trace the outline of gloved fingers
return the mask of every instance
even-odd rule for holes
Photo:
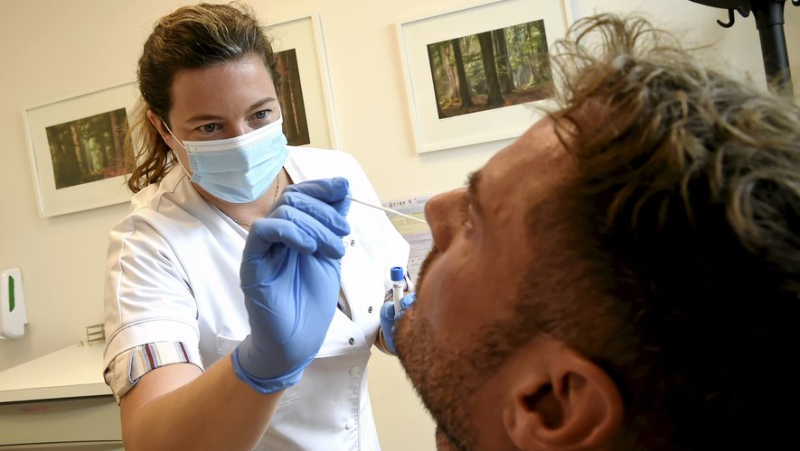
[[[303,193],[309,196],[317,199],[329,204],[343,200],[349,191],[349,182],[346,178],[340,177],[333,177],[335,178],[312,180],[303,182],[286,187],[283,193]]]
[[[380,319],[382,323],[386,320],[393,323],[395,320],[395,308],[393,302],[384,302],[381,308],[380,313]]]
[[[394,342],[395,324],[395,319],[394,306],[393,302],[386,302],[382,305],[379,317],[385,345],[390,352],[396,353]]]
[[[251,226],[251,230],[247,238],[243,253],[243,260],[260,259],[267,253],[271,246],[278,244],[284,244],[288,247],[302,253],[310,254],[317,250],[318,244],[315,239],[293,222],[284,218],[264,218],[254,221]]]
[[[351,203],[351,198],[346,197],[338,202],[334,202],[330,204],[342,217],[347,217]]]
[[[416,294],[417,293],[413,292],[404,296],[401,300],[400,305],[401,303],[401,307],[400,316],[406,310],[415,302],[416,298]]]
[[[284,245],[276,245],[268,249],[268,254],[264,253],[258,253],[244,254],[242,263],[240,267],[240,286],[246,296],[253,296],[254,291],[260,293],[265,284],[270,284],[283,275],[283,273],[280,269],[285,267],[290,268],[296,265],[296,257],[302,254],[292,250]],[[250,314],[250,303],[246,303],[248,314]],[[254,299],[254,303],[261,303]]]
[[[319,252],[321,256],[334,259],[342,258],[344,254],[344,246],[340,237],[323,224],[310,215],[300,210],[288,206],[282,205],[270,214],[270,219],[282,220],[287,221],[303,232],[314,244],[313,250],[311,247],[300,248],[299,245],[304,243],[298,243],[298,247],[292,247],[302,253],[308,253]],[[286,242],[290,247],[295,242]],[[259,220],[254,223],[255,225],[264,220]]]
[[[339,236],[344,236],[350,234],[350,227],[345,218],[335,207],[326,203],[303,192],[290,192],[283,194],[282,199],[283,205],[297,209],[307,214]],[[271,216],[275,213],[276,209],[269,215]],[[348,203],[350,199],[345,199]]]
[[[336,177],[336,178],[313,180],[304,182],[287,187],[285,193],[301,192],[305,194],[329,204],[342,216],[347,216],[350,204],[350,199],[346,197],[349,192],[349,182],[346,178]]]

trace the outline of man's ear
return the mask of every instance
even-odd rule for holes
[[[608,374],[581,354],[554,340],[545,339],[545,344],[536,346],[530,359],[523,359],[509,390],[510,400],[503,408],[503,421],[509,438],[519,449],[558,450],[602,449],[611,447],[613,440],[621,425],[624,411],[621,397],[615,384]]]
[[[155,114],[152,110],[147,110],[146,115],[148,119],[158,132],[166,144],[171,147],[171,137],[167,131],[165,126],[161,118]]]

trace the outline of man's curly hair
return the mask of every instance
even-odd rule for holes
[[[537,246],[553,246],[554,254],[534,249],[539,255],[552,255],[553,263],[530,274],[518,311],[530,329],[562,340],[594,360],[615,379],[625,401],[625,429],[617,447],[629,449],[777,449],[795,440],[790,436],[800,422],[800,397],[792,389],[796,379],[789,369],[800,350],[797,325],[800,320],[800,107],[703,66],[665,32],[657,31],[646,19],[599,15],[576,23],[566,38],[555,45],[562,86],[561,109],[551,113],[560,138],[576,162],[576,172],[559,192],[529,213],[532,229],[549,225],[560,238],[552,243],[533,242]],[[542,285],[569,264],[579,272],[570,284],[562,284],[548,302],[540,301]]]

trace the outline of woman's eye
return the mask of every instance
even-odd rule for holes
[[[200,127],[201,130],[206,133],[212,133],[217,130],[217,124],[209,123],[211,124],[205,124]]]
[[[265,119],[267,118],[269,114],[269,110],[262,110],[255,113],[254,116],[257,119]]]

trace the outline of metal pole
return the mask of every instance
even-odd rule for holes
[[[784,29],[784,12],[785,0],[751,0],[751,6],[755,17],[760,39],[763,59],[768,85],[773,92],[790,98],[794,97],[790,65],[787,50]]]
[[[762,57],[769,89],[776,94],[792,98],[794,94],[784,31],[784,9],[786,0],[690,0],[690,1],[712,7],[727,9],[729,13],[729,22],[716,21],[725,28],[731,28],[735,22],[735,12],[739,12],[744,17],[748,17],[751,12],[754,14],[759,35],[762,52]],[[792,0],[793,6],[800,6],[800,0]]]

